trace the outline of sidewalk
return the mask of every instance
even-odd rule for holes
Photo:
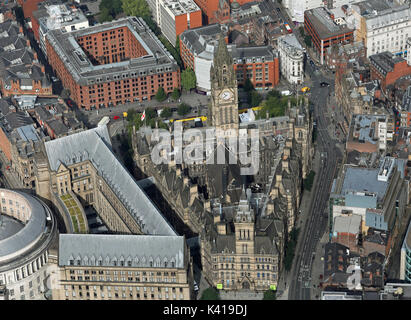
[[[207,106],[209,101],[209,96],[199,94],[192,92],[194,93],[183,93],[177,101],[173,101],[171,98],[167,98],[164,102],[158,102],[155,98],[149,101],[137,102],[129,102],[129,103],[111,107],[106,108],[104,107],[97,110],[86,111],[81,109],[80,112],[88,117],[89,121],[93,121],[98,118],[108,115],[117,115],[126,112],[130,109],[134,109],[138,111],[141,111],[147,108],[154,107],[175,107],[184,102],[194,108],[201,106]]]
[[[248,291],[225,291],[221,290],[220,293],[221,300],[262,300],[264,295],[264,294],[260,292]]]
[[[303,230],[303,224],[309,217],[308,215],[310,212],[311,203],[313,198],[312,195],[312,191],[305,190],[302,196],[301,202],[299,208],[301,213],[297,215],[295,226],[300,229],[298,237],[297,244],[295,251],[295,255],[293,261],[293,266],[291,270],[287,272],[283,269],[282,273],[279,280],[277,288],[277,300],[288,300],[289,291],[289,287],[292,281],[291,277],[293,273],[294,268],[296,267],[297,255],[300,249]],[[312,190],[316,189],[321,158],[320,153],[316,149],[314,156],[312,170],[316,173],[314,178]]]
[[[311,295],[311,300],[318,300],[321,294],[321,288],[319,288],[319,285],[322,280],[320,280],[320,275],[323,275],[324,269],[324,260],[323,262],[324,248],[325,244],[328,243],[329,237],[327,227],[322,237],[318,243],[316,250],[315,257],[313,263],[311,274],[311,282],[312,286]]]

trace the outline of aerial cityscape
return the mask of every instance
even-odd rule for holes
[[[176,302],[199,300],[411,300],[411,53],[411,0],[0,0],[0,300],[123,300]],[[171,307],[162,310],[163,315],[197,315],[205,310]],[[227,305],[226,313],[247,314],[247,305]]]

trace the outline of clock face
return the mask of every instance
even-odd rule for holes
[[[224,100],[227,100],[231,98],[232,95],[231,92],[227,91],[225,91],[221,94],[221,98]]]

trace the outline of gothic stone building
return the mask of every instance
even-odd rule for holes
[[[203,272],[207,280],[215,286],[222,285],[224,290],[230,290],[247,289],[259,291],[269,290],[270,285],[277,285],[281,262],[280,249],[282,251],[283,225],[280,220],[267,219],[256,214],[255,208],[251,206],[244,189],[243,191],[238,206],[221,208],[220,212],[216,211],[206,224],[201,234],[201,251]]]
[[[44,199],[49,201],[60,213],[66,229],[68,233],[88,233],[87,221],[83,208],[92,206],[113,236],[103,235],[60,235],[56,290],[52,293],[54,299],[144,299],[153,300],[162,299],[190,299],[193,281],[190,254],[185,242],[185,237],[179,236],[145,192],[142,181],[136,182],[114,155],[106,125],[43,143],[42,151],[35,154],[36,193]],[[82,223],[86,224],[84,230],[76,230]],[[79,209],[78,213],[72,210],[75,203]],[[66,205],[69,198],[72,205]]]

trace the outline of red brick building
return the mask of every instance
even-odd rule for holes
[[[246,78],[250,79],[254,86],[258,90],[266,90],[271,89],[280,83],[280,70],[278,53],[273,51],[270,46],[259,46],[257,47],[244,47],[240,48],[232,47],[231,53],[234,61],[234,69],[236,73],[238,83],[240,86],[245,84]]]
[[[22,7],[24,16],[27,19],[32,19],[33,13],[35,11],[38,9],[38,5],[39,3],[45,1],[43,0],[17,0],[17,3]]]
[[[348,26],[337,25],[331,17],[328,11],[322,7],[304,11],[304,28],[305,34],[311,36],[313,46],[319,54],[320,63],[324,64],[328,48],[335,44],[343,44],[352,43],[354,30],[347,27]]]
[[[158,9],[157,22],[163,34],[169,41],[172,45],[176,45],[177,38],[181,33],[188,29],[195,28],[202,26],[202,13],[200,7],[192,0],[160,0],[158,3],[159,8]]]
[[[218,8],[215,14],[217,23],[222,24],[229,22],[231,20],[230,13],[231,12],[230,8],[230,4],[229,0],[221,0],[220,2],[219,0]]]
[[[369,56],[370,64],[370,71],[372,80],[380,80],[382,90],[386,91],[386,87],[396,82],[400,78],[411,74],[411,66],[408,65],[406,60],[399,56],[395,56],[389,52],[384,52]]]
[[[204,25],[215,23],[218,21],[217,18],[217,12],[219,9],[219,5],[224,7],[224,4],[221,4],[227,0],[194,0],[201,9],[205,16],[205,21]],[[256,2],[256,0],[229,0],[230,5],[230,7],[233,2],[238,4],[241,5],[251,2]]]
[[[361,231],[361,226],[362,220],[361,216],[357,215],[351,215],[349,216],[338,216],[334,219],[333,234],[332,241],[348,247],[351,251],[359,253],[358,238]]]
[[[22,35],[22,27],[15,21],[9,20],[0,24],[0,33],[2,33],[2,43],[3,47],[2,54],[2,62],[0,65],[0,90],[3,97],[18,95],[52,95],[52,86],[45,75],[45,67],[38,62],[37,53],[31,49],[29,40]]]
[[[278,53],[269,46],[238,47],[229,44],[228,48],[233,58],[237,81],[240,86],[244,84],[246,79],[249,78],[257,90],[270,89],[277,85],[280,79],[279,62]],[[195,71],[197,78],[197,89],[208,92],[210,89],[210,79],[209,75],[213,57],[213,53],[216,49],[218,38],[222,32],[225,36],[225,40],[228,44],[228,33],[222,29],[221,25],[214,24],[185,31],[180,38],[180,54],[185,67],[190,67]]]
[[[65,88],[69,89],[71,98],[79,106],[88,110],[94,108],[107,107],[134,101],[151,100],[162,86],[166,93],[170,93],[176,88],[180,88],[180,71],[178,65],[147,26],[143,19],[134,17],[129,17],[123,19],[98,25],[69,33],[65,33],[60,30],[54,30],[47,33],[46,40],[46,49],[49,62],[62,82]]]

